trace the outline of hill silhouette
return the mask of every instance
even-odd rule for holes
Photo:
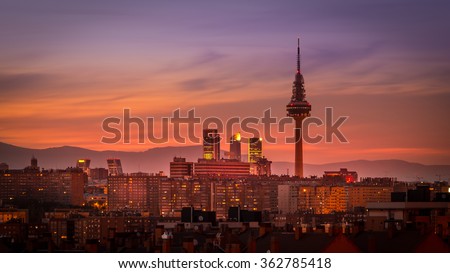
[[[29,165],[31,157],[34,156],[38,159],[39,166],[46,169],[55,169],[76,166],[76,160],[82,158],[91,158],[91,167],[107,167],[106,158],[120,158],[124,171],[130,173],[139,171],[152,173],[163,171],[167,174],[169,173],[169,162],[176,156],[184,157],[189,161],[196,161],[202,154],[202,146],[167,147],[155,148],[140,152],[128,152],[108,150],[106,151],[97,151],[76,147],[66,146],[42,149],[32,149],[20,147],[0,142],[0,162],[4,162],[8,164],[11,169],[21,169]],[[313,175],[322,176],[325,170],[337,170],[344,168],[357,171],[360,177],[396,177],[402,181],[416,181],[420,180],[431,181],[440,179],[448,181],[450,176],[450,165],[427,165],[392,159],[390,160],[360,160],[322,164],[304,164],[304,173],[308,176]],[[285,174],[289,171],[291,175],[295,167],[292,162],[273,162],[271,171],[275,174]]]

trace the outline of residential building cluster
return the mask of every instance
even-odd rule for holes
[[[31,165],[21,170],[11,170],[7,169],[0,171],[0,199],[4,202],[35,200],[42,202],[52,202],[65,205],[81,206],[84,205],[84,190],[87,183],[87,175],[81,168],[69,168],[62,170],[41,170],[38,166],[37,159],[33,157],[31,160]]]
[[[46,212],[39,223],[29,223],[27,210],[10,208],[0,208],[0,250],[35,252],[116,252],[120,251],[143,252],[329,252],[449,252],[450,227],[450,194],[446,183],[434,183],[429,185],[419,184],[405,192],[391,192],[391,200],[384,202],[368,202],[364,210],[360,211],[363,215],[359,218],[356,212],[321,214],[308,212],[272,215],[250,207],[244,208],[240,205],[229,207],[225,213],[225,218],[217,217],[216,212],[187,206],[182,208],[179,215],[152,216],[150,212],[124,211],[103,211],[83,209],[56,209]],[[278,185],[279,191],[289,190],[292,186]],[[448,192],[434,191],[436,186]],[[278,222],[283,216],[285,220],[281,226]]]

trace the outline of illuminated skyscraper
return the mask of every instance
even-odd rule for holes
[[[90,165],[90,161],[92,160],[88,159],[80,159],[78,160],[77,161],[77,165],[76,163],[77,168],[80,168],[84,170],[82,171],[87,171],[85,170],[89,169]]]
[[[241,161],[241,136],[239,132],[235,134],[230,138],[230,159],[234,159],[240,161]]]
[[[89,177],[90,175],[90,164],[91,160],[89,159],[78,159],[77,162],[76,166],[77,168],[81,168]]]
[[[292,91],[292,96],[290,101],[288,105],[286,105],[287,112],[287,116],[292,117],[295,121],[295,175],[303,178],[303,159],[302,136],[302,123],[305,118],[310,116],[311,107],[310,103],[306,101],[305,94],[304,79],[300,67],[300,49],[299,40],[298,38],[297,57],[297,70],[293,84]]]
[[[262,138],[249,138],[248,147],[248,162],[251,163],[255,163],[259,160],[258,159],[262,157]]]
[[[118,176],[123,174],[121,163],[120,159],[113,158],[111,159],[107,159],[108,169],[109,176]]]
[[[204,129],[203,132],[203,158],[209,160],[219,160],[220,158],[220,136],[217,129]]]

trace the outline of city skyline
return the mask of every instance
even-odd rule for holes
[[[0,169],[0,222],[1,252],[107,252],[195,253],[265,252],[282,253],[315,253],[330,252],[337,253],[374,252],[405,253],[448,252],[450,190],[447,181],[405,183],[394,178],[382,177],[359,178],[358,172],[344,168],[324,172],[323,177],[301,178],[297,177],[261,175],[253,176],[239,168],[232,171],[226,161],[199,159],[200,170],[195,162],[192,176],[192,163],[176,157],[171,164],[170,178],[162,173],[154,174],[139,173],[117,174],[118,159],[108,159],[109,169],[89,168],[90,160],[86,158],[77,160],[78,167],[61,170],[45,170],[40,168],[36,157],[31,157],[30,166],[23,169]],[[223,176],[207,170],[216,169],[220,163]]]
[[[142,118],[167,116],[178,107],[184,113],[194,107],[202,118],[214,116],[224,119],[234,115],[259,117],[265,109],[271,108],[276,117],[285,117],[286,98],[291,94],[292,75],[295,71],[295,40],[299,34],[302,39],[302,72],[305,76],[308,101],[314,104],[313,116],[324,117],[325,107],[333,107],[336,114],[351,117],[341,128],[351,143],[304,145],[305,163],[319,163],[363,159],[399,159],[427,164],[450,164],[450,126],[446,119],[450,113],[446,104],[450,96],[448,79],[450,39],[444,34],[450,23],[445,12],[447,3],[440,1],[429,3],[411,1],[392,4],[388,2],[364,3],[351,1],[344,3],[287,1],[283,6],[269,2],[251,3],[193,3],[202,9],[186,8],[182,3],[144,3],[125,5],[120,2],[94,2],[60,3],[53,1],[26,4],[5,0],[1,5],[0,33],[4,38],[0,43],[0,106],[1,142],[32,148],[43,148],[68,145],[98,150],[142,151],[162,145],[137,145],[134,136],[130,145],[106,145],[99,142],[103,134],[101,123],[106,117],[119,115],[128,106],[134,115]],[[273,161],[294,161],[293,144],[264,144],[265,155]],[[183,145],[170,142],[166,146]]]

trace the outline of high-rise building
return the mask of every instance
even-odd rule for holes
[[[322,214],[329,214],[335,212],[340,212],[347,211],[348,205],[348,188],[344,186],[301,186],[299,189],[298,209],[303,212],[308,211],[309,213]]]
[[[358,184],[350,184],[348,188],[349,192],[347,193],[348,197],[348,205],[349,209],[353,209],[356,207],[366,207],[368,202],[389,202],[391,199],[391,194],[393,191],[393,186],[385,185],[362,185]]]
[[[173,161],[171,162],[170,163],[170,177],[173,178],[185,178],[192,177],[193,175],[193,162],[186,162],[185,158],[178,157],[174,157]]]
[[[41,171],[28,167],[22,170],[9,170],[3,171],[0,175],[0,199],[6,200],[11,203],[22,200],[36,200],[42,202],[54,202],[66,205],[72,205],[81,206],[84,202],[84,188],[87,183],[87,175],[77,168],[68,168],[65,170],[59,170]]]
[[[204,129],[203,132],[203,158],[207,160],[219,160],[220,158],[220,136],[217,129]]]
[[[303,157],[302,134],[302,123],[305,118],[310,116],[311,105],[306,99],[305,89],[304,84],[304,80],[303,76],[301,72],[300,61],[300,39],[298,39],[297,56],[297,70],[293,84],[292,91],[292,96],[290,102],[286,106],[287,112],[287,116],[292,117],[295,121],[295,175],[303,178]]]
[[[90,174],[92,181],[97,182],[106,181],[108,176],[108,170],[104,168],[93,168],[91,169],[90,170]]]
[[[393,187],[384,185],[369,185],[350,184],[346,185],[327,186],[325,185],[317,186],[300,186],[299,190],[298,209],[301,211],[307,211],[322,214],[327,214],[335,212],[340,212],[351,211],[358,207],[366,207],[368,202],[387,202],[390,200]]]
[[[161,216],[168,217],[174,216],[176,217],[181,216],[181,212],[183,207],[191,206],[195,209],[208,211],[211,210],[211,186],[212,182],[207,179],[191,179],[189,180],[163,180],[160,182],[159,195],[159,205]]]
[[[152,176],[141,173],[135,173],[137,174],[125,175],[109,176],[107,184],[108,200],[108,209],[113,211],[118,210],[128,209],[144,211],[148,211],[154,215],[159,215],[159,209],[158,205],[159,195],[159,184],[161,180],[167,177],[157,176]]]
[[[234,159],[240,161],[241,161],[241,136],[239,132],[235,134],[230,138],[230,152],[229,157],[230,159]]]
[[[52,184],[57,185],[56,191],[54,194],[54,201],[63,204],[69,204],[79,206],[83,205],[85,203],[84,196],[84,189],[87,183],[87,174],[75,168],[68,168],[65,170],[58,170],[48,173],[45,182]]]
[[[123,173],[122,167],[120,159],[114,158],[110,158],[112,159],[107,159],[108,168],[109,176],[115,176],[122,175]]]
[[[79,168],[84,169],[82,170],[86,172],[86,170],[90,168],[90,164],[91,160],[89,159],[78,159],[77,162],[76,167]]]
[[[262,157],[262,138],[249,138],[248,147],[248,162],[251,163],[256,163],[260,157],[261,159]]]
[[[81,168],[88,176],[89,178],[90,176],[90,164],[91,160],[89,159],[78,159],[77,162],[76,166],[77,168]]]
[[[256,211],[265,211],[271,213],[277,212],[277,185],[271,181],[264,181],[260,180],[252,181],[243,179],[241,180],[222,180],[211,183],[212,203],[212,210],[216,212],[218,219],[226,219],[228,214],[228,209],[231,207],[239,207],[245,210]]]
[[[228,160],[224,159],[213,161],[211,160],[199,159],[197,163],[194,163],[194,175],[198,177],[219,177],[230,178],[245,177],[250,175],[250,164],[246,162],[240,162],[236,160]]]

